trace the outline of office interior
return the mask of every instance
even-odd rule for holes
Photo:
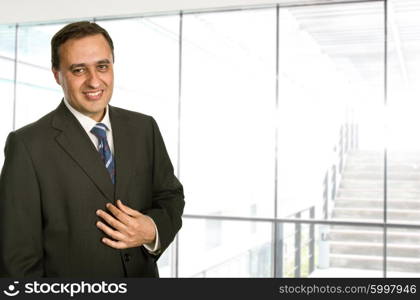
[[[170,247],[158,261],[160,277],[419,277],[420,272],[420,140],[417,135],[420,124],[420,2],[415,0],[306,0],[242,1],[219,2],[213,7],[211,1],[176,1],[147,9],[132,1],[122,1],[127,11],[118,13],[91,10],[82,14],[61,12],[60,16],[41,14],[42,6],[12,20],[13,11],[0,13],[0,144],[3,149],[8,133],[33,122],[57,107],[62,98],[62,90],[53,79],[50,60],[50,40],[53,34],[66,24],[79,20],[95,21],[109,31],[115,46],[115,85],[111,105],[151,115],[157,120],[177,175],[184,186],[186,204],[183,219],[183,227]],[[0,168],[5,159],[0,151]]]

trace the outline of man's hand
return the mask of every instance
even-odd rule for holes
[[[121,249],[136,247],[154,242],[156,237],[155,226],[153,220],[149,217],[127,206],[123,205],[121,201],[117,199],[117,206],[110,203],[106,204],[107,209],[113,214],[111,215],[100,209],[96,211],[97,215],[104,220],[107,224],[100,221],[96,223],[97,227],[110,237],[110,238],[103,237],[101,241],[112,248]]]

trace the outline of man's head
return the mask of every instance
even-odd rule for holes
[[[113,44],[112,40],[106,30],[94,23],[86,22],[78,22],[67,25],[55,34],[51,41],[52,61],[52,69],[56,81],[62,88],[66,99],[73,108],[97,121],[101,120],[105,112],[105,108],[111,99],[113,90],[113,63],[114,59]]]

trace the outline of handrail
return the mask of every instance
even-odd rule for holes
[[[359,136],[358,129],[358,125],[354,121],[354,112],[350,111],[351,114],[344,123],[340,125],[338,140],[334,147],[336,153],[336,157],[334,157],[332,165],[328,166],[324,176],[323,187],[323,216],[325,220],[329,219],[329,214],[331,207],[328,202],[334,202],[335,200],[344,167],[345,160],[348,152],[358,148],[358,140]]]
[[[308,268],[308,272],[311,273],[315,268],[315,225],[310,223],[309,228],[309,236],[307,241],[303,242],[302,239],[302,230],[301,228],[302,224],[296,222],[295,227],[295,241],[294,245],[295,249],[294,266],[294,277],[298,278],[302,276],[302,264],[304,263],[302,259],[302,246],[308,246],[307,250]],[[295,218],[300,219],[302,212],[309,211],[309,217],[314,219],[315,215],[315,206],[311,206],[295,214]]]

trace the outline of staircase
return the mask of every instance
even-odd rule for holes
[[[338,189],[332,216],[333,220],[349,221],[378,222],[383,222],[384,176],[384,155],[380,152],[354,151],[348,155],[342,175],[342,179]],[[420,224],[420,152],[418,153],[389,153],[387,161],[387,184],[388,222],[397,223]],[[378,227],[334,226],[330,229],[330,268],[348,268],[368,270],[383,270],[383,242],[384,238],[383,229]],[[409,272],[420,273],[420,229],[403,229],[387,228],[387,270],[391,272]]]

